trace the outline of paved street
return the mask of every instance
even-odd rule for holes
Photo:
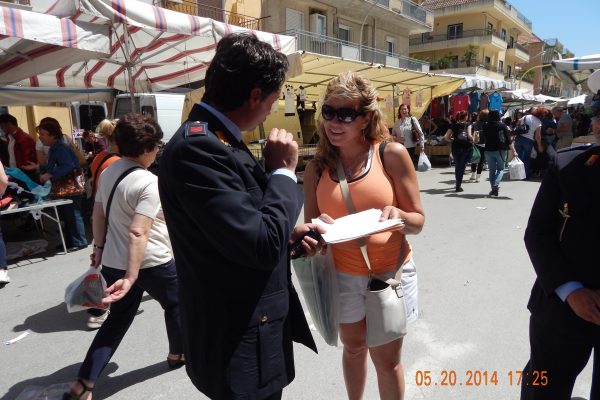
[[[427,220],[422,234],[411,238],[418,270],[420,319],[410,326],[403,352],[408,399],[459,400],[495,400],[518,399],[518,374],[528,359],[528,313],[526,304],[534,276],[522,239],[532,202],[539,186],[538,182],[503,182],[499,198],[488,199],[488,181],[464,184],[465,191],[458,195],[453,192],[453,169],[445,167],[418,174]],[[0,328],[0,397],[14,400],[25,387],[33,385],[45,386],[68,381],[73,378],[95,333],[85,330],[86,313],[68,314],[62,301],[66,285],[86,269],[89,251],[22,260],[8,267],[13,282],[0,290],[2,309]],[[203,399],[188,380],[184,370],[168,371],[166,364],[167,344],[162,312],[156,302],[147,296],[134,323],[97,385],[94,399]],[[341,369],[341,348],[328,347],[314,331],[320,352],[318,356],[301,347],[296,347],[297,378],[284,392],[284,399],[345,399],[345,392]],[[591,378],[591,368],[589,364],[575,386],[574,397],[587,399]],[[365,399],[378,399],[374,370],[370,367]],[[28,336],[9,347],[3,343],[27,331]],[[424,378],[428,373],[432,385],[418,384],[416,378]],[[444,376],[449,386],[442,385]],[[497,377],[497,384],[492,383],[492,377]]]

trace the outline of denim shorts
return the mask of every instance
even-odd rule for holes
[[[353,275],[337,271],[339,298],[339,323],[354,323],[360,321],[365,318],[365,293],[367,289],[368,276],[361,276]],[[407,322],[412,322],[418,318],[418,301],[417,278],[416,266],[413,257],[403,265],[401,281],[402,286],[405,296],[405,303],[407,315]],[[388,278],[395,276],[395,271],[393,270],[379,275],[383,277]]]

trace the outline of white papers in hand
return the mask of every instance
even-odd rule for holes
[[[367,210],[336,219],[333,224],[329,224],[317,218],[312,220],[313,223],[324,226],[327,232],[321,235],[326,243],[339,243],[352,240],[372,234],[384,231],[403,225],[402,219],[393,219],[378,221],[383,211],[376,209]]]

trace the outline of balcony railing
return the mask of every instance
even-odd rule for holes
[[[291,30],[282,33],[296,37],[296,50],[302,50],[314,53],[373,63],[402,68],[416,71],[425,72],[429,72],[429,63],[402,55],[388,52],[334,38],[300,30]]]
[[[270,16],[257,18],[241,14],[229,12],[229,11],[215,7],[200,4],[196,4],[196,2],[188,0],[184,0],[180,3],[175,3],[171,1],[163,0],[153,0],[153,5],[176,10],[183,13],[204,17],[253,30],[263,30],[263,21]]]
[[[529,50],[525,47],[522,45],[515,43],[511,46],[509,43],[508,49],[512,48],[516,48],[516,49],[521,51],[528,55],[529,55]]]
[[[490,6],[504,9],[510,16],[518,20],[530,29],[532,29],[532,22],[528,19],[515,7],[506,0],[480,0],[472,2],[436,9],[434,13],[436,16],[440,16],[447,12],[457,13],[466,11],[475,8],[479,8],[482,6]]]
[[[380,5],[406,17],[421,23],[431,26],[433,19],[433,14],[431,10],[409,0],[365,0],[365,2],[373,4],[374,3]]]
[[[468,66],[465,61],[461,61],[457,63],[456,62],[447,64],[441,66],[436,63],[431,63],[431,70],[440,70],[463,69],[472,69],[474,74],[478,68],[483,68],[489,71],[497,73],[504,74],[503,70],[493,65],[475,61],[471,62]]]
[[[411,37],[409,41],[409,45],[416,45],[460,39],[464,38],[479,37],[493,36],[498,38],[506,42],[506,38],[503,38],[499,33],[495,31],[491,31],[487,29],[479,29],[475,30],[467,30],[460,33],[454,34],[432,35],[424,34]]]

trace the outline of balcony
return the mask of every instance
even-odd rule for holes
[[[413,53],[428,51],[444,50],[454,48],[465,47],[469,45],[482,46],[491,46],[495,47],[499,50],[505,50],[507,47],[507,42],[498,32],[485,29],[479,29],[475,30],[468,30],[455,35],[446,34],[440,35],[431,35],[425,34],[411,37],[409,41],[410,48],[410,52]]]
[[[528,19],[515,7],[507,1],[503,0],[479,0],[477,1],[436,9],[434,12],[435,17],[446,16],[456,14],[462,14],[480,12],[482,8],[486,8],[491,11],[496,10],[520,25],[525,31],[532,32],[532,22]]]
[[[514,44],[511,48],[510,44],[506,52],[506,57],[515,59],[517,63],[528,63],[530,59],[529,52],[526,48],[519,44]]]
[[[313,53],[339,57],[346,59],[360,61],[423,72],[429,72],[429,63],[423,61],[410,58],[406,56],[368,47],[334,38],[300,30],[290,30],[282,33],[296,37],[296,50],[302,50]]]
[[[447,66],[441,66],[436,63],[432,63],[430,68],[432,72],[441,72],[459,75],[476,75],[474,74],[485,76],[497,80],[505,80],[505,73],[494,65],[475,62],[471,63],[475,65],[468,66],[465,62],[462,61],[457,63],[451,63]]]
[[[323,0],[322,2],[330,5],[334,7],[341,7],[352,10],[355,15],[363,18],[369,16],[385,23],[398,25],[408,30],[410,34],[422,33],[431,31],[433,26],[433,12],[427,8],[408,0]]]
[[[153,5],[169,9],[183,13],[203,17],[253,30],[262,30],[264,21],[268,16],[260,18],[256,18],[242,14],[234,13],[219,8],[206,5],[198,4],[194,1],[188,0],[183,0],[180,2],[175,2],[167,0],[153,0]]]

